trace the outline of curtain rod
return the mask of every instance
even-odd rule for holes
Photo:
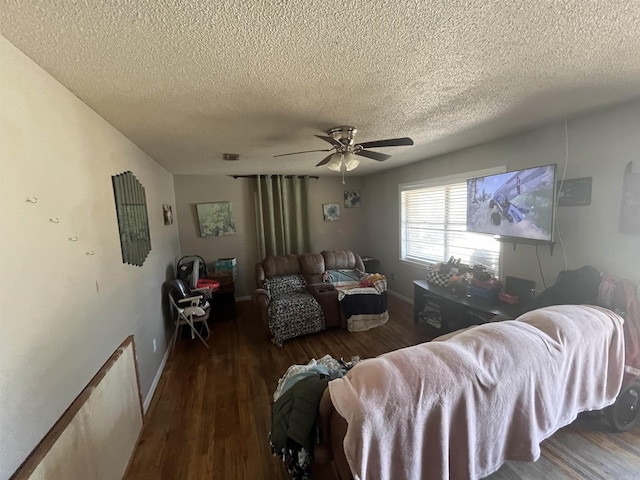
[[[284,178],[293,178],[295,177],[300,178],[304,178],[319,179],[319,177],[318,176],[298,175],[300,176],[292,175],[284,175]],[[235,178],[233,179],[242,178],[256,178],[261,175],[227,175],[229,176]],[[279,175],[268,175],[272,177],[276,177]]]

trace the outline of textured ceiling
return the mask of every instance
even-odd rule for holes
[[[0,0],[0,32],[20,49],[172,173],[254,174],[261,173],[330,174],[326,168],[314,168],[325,155],[321,152],[278,158],[273,155],[295,151],[327,148],[328,144],[312,136],[338,124],[357,126],[359,142],[410,135],[415,146],[376,149],[394,156],[385,162],[363,159],[355,174],[369,174],[489,140],[601,106],[618,103],[640,96],[640,1],[591,0],[482,1],[352,0],[159,1],[155,0]],[[237,162],[222,161],[222,152],[241,154]]]

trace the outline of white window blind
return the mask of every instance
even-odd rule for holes
[[[500,250],[500,243],[490,236],[466,232],[467,196],[466,180],[459,180],[434,186],[411,185],[401,187],[401,245],[402,259],[413,262],[426,263],[446,261],[452,256],[472,265],[480,263],[486,266],[498,274]]]

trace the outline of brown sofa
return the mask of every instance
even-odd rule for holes
[[[361,459],[355,468],[366,465],[370,474],[377,465],[378,451],[403,453],[388,456],[377,478],[401,478],[390,472],[402,472],[406,478],[484,478],[507,460],[535,461],[540,453],[540,442],[573,421],[580,412],[600,409],[612,403],[618,395],[620,382],[624,374],[623,320],[611,311],[586,305],[562,305],[530,311],[514,321],[492,322],[444,335],[433,341],[403,348],[363,362],[348,372],[345,378],[331,381],[321,397],[318,416],[321,440],[314,448],[313,480],[351,480],[353,476],[345,452],[345,440],[349,426],[367,432],[364,438],[350,432],[350,456]],[[415,366],[438,364],[442,374],[434,376],[431,369]],[[403,428],[394,428],[396,419],[401,419]],[[602,359],[602,363],[587,361],[594,358]],[[549,341],[558,348],[548,349]]]
[[[269,325],[268,309],[271,298],[265,286],[265,280],[281,276],[295,274],[301,274],[306,282],[308,291],[319,303],[323,313],[325,326],[329,328],[338,326],[346,328],[346,320],[342,317],[338,300],[338,292],[332,284],[323,282],[324,271],[338,269],[352,269],[365,270],[361,257],[352,251],[323,251],[319,253],[307,253],[299,255],[268,256],[260,262],[255,265],[255,271],[256,289],[252,296],[260,311],[261,317],[265,325]]]

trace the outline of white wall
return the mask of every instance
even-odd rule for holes
[[[640,257],[640,235],[619,234],[618,224],[624,168],[629,161],[634,161],[634,171],[640,173],[640,102],[634,103],[568,120],[569,159],[565,178],[594,177],[591,206],[559,207],[557,215],[560,233],[564,244],[569,270],[585,265],[591,265],[611,275],[640,282],[640,275],[637,262]],[[367,198],[367,230],[371,243],[370,253],[383,261],[381,269],[388,277],[390,289],[412,299],[413,293],[412,280],[425,278],[424,268],[414,266],[400,260],[399,233],[399,189],[400,184],[504,165],[511,170],[557,162],[560,176],[565,166],[565,128],[562,122],[546,127],[449,154],[365,178],[363,189]],[[504,244],[503,249],[503,262],[502,273],[535,280],[539,289],[543,288],[534,246],[518,245],[514,252],[511,244]],[[548,247],[539,247],[539,253],[547,285],[552,284],[560,270],[566,269],[562,247],[557,243],[552,257]]]
[[[161,285],[179,255],[178,226],[163,226],[162,203],[175,204],[172,176],[6,40],[0,38],[0,264],[0,433],[0,479],[7,479],[15,470],[124,339],[131,334],[135,335],[143,397],[148,392],[165,352],[168,328],[162,317]],[[152,250],[141,268],[122,263],[111,176],[130,169],[146,189]],[[152,351],[152,338],[157,340],[157,352]],[[31,196],[39,198],[35,204],[25,201]]]
[[[201,255],[209,267],[217,258],[236,257],[238,268],[238,278],[236,284],[236,297],[249,296],[255,288],[254,264],[259,261],[256,234],[254,197],[255,180],[248,178],[234,179],[228,176],[212,175],[174,175],[174,181],[176,196],[176,211],[179,227],[181,251],[185,255]],[[344,190],[359,190],[363,180],[358,177],[347,177],[345,186],[339,177],[322,177],[309,180],[309,205],[308,210],[311,242],[310,251],[318,253],[323,250],[341,250],[348,249],[360,253],[367,240],[363,232],[365,213],[363,208],[344,208]],[[201,238],[197,218],[196,203],[232,201],[237,234],[226,236],[207,238]],[[324,222],[322,208],[324,203],[339,203],[341,216],[339,221]],[[366,205],[367,200],[365,196],[361,202]]]

